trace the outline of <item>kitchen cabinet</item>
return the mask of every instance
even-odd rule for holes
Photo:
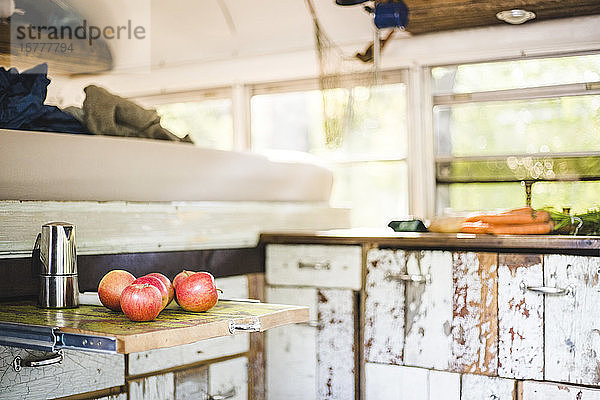
[[[600,238],[545,236],[522,237],[514,236],[422,234],[355,234],[351,230],[334,233],[312,233],[264,234],[262,240],[269,246],[276,245],[282,251],[287,248],[304,249],[318,248],[322,254],[328,246],[362,247],[362,289],[358,294],[360,306],[355,316],[363,351],[360,358],[358,394],[367,399],[508,399],[512,400],[563,399],[599,399],[600,329],[596,309],[600,301]],[[304,281],[293,290],[311,290],[310,299],[321,289]],[[277,282],[277,288],[289,287],[282,275]],[[303,300],[313,308],[319,309],[319,304],[313,300]],[[303,352],[318,352],[317,346],[303,348]],[[297,333],[297,341],[305,333]]]
[[[267,302],[305,305],[309,306],[309,323],[276,328],[266,333],[267,399],[354,399],[356,394],[358,362],[357,353],[357,297],[361,282],[361,246],[335,246],[331,249],[327,246],[275,246],[267,246],[266,257]]]
[[[0,390],[0,398],[19,398],[21,393],[29,393],[28,399],[43,399],[104,390],[117,393],[125,387],[125,399],[181,399],[224,398],[236,400],[258,399],[249,389],[249,357],[256,356],[251,352],[249,335],[244,333],[230,334],[229,329],[265,330],[271,327],[308,320],[308,308],[301,307],[249,302],[238,300],[230,301],[222,299],[216,307],[205,313],[191,314],[176,310],[164,310],[156,321],[142,324],[132,323],[120,314],[109,312],[101,307],[83,306],[76,309],[47,311],[20,303],[3,303],[0,319],[4,322],[23,323],[36,318],[43,324],[59,327],[57,332],[97,335],[113,340],[114,351],[123,354],[101,354],[83,351],[64,350],[65,358],[62,363],[39,368],[24,368],[19,372],[13,371],[12,364],[15,355],[25,354],[40,358],[49,354],[2,346]],[[245,299],[252,293],[260,295],[256,287],[250,287],[248,276],[236,276],[216,279],[217,286],[223,290],[222,298]],[[227,329],[225,336],[193,341],[198,337],[223,335],[223,327]],[[256,284],[256,277],[251,278],[252,285]],[[84,383],[74,385],[72,379]],[[295,310],[288,314],[284,309]],[[226,324],[221,327],[223,317]]]

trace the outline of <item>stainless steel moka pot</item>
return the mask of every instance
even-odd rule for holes
[[[73,308],[79,306],[79,294],[75,237],[75,225],[63,222],[51,222],[42,226],[41,234],[38,234],[34,250],[39,248],[40,270],[39,268],[40,288],[38,306],[45,308]]]

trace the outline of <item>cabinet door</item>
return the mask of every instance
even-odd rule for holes
[[[406,254],[403,250],[372,249],[367,252],[367,272],[365,284],[364,317],[364,345],[365,361],[397,365],[403,364],[403,360],[405,316],[405,285],[404,281],[393,278],[406,274]]]
[[[541,382],[525,381],[520,383],[519,391],[520,395],[519,400],[596,400],[600,400],[600,390],[596,389],[584,388],[549,382]]]
[[[366,363],[365,368],[365,388],[366,400],[460,400],[460,374],[430,370],[419,368],[371,363]]]
[[[268,302],[304,305],[309,305],[311,312],[311,323],[275,328],[268,331],[266,343],[267,394],[269,399],[354,399],[355,395],[356,358],[355,351],[355,294],[352,290],[339,289],[292,288],[270,287],[266,289]]]
[[[285,399],[294,400],[307,400],[316,399],[317,387],[317,378],[316,374],[317,358],[317,288],[279,288],[267,287],[266,294],[267,301],[271,303],[280,303],[309,306],[311,323],[284,326],[271,329],[266,332],[266,376],[267,398],[271,400]]]
[[[531,379],[542,380],[544,371],[544,296],[528,290],[525,287],[543,287],[543,257],[539,255],[517,254],[499,254],[498,283],[499,357],[498,374],[503,377],[523,379]]]
[[[496,376],[498,365],[498,343],[497,288],[497,253],[453,252],[453,310],[452,333],[453,338],[451,368],[454,372],[473,373]]]
[[[547,255],[544,259],[544,275],[545,285],[569,290],[565,295],[546,295],[545,304],[545,380],[596,385],[600,384],[600,374],[598,370],[600,363],[600,321],[597,314],[600,301],[600,257],[591,257],[560,255]]]
[[[246,357],[239,357],[229,360],[211,364],[208,367],[208,382],[209,398],[215,398],[235,400],[248,400],[248,361]]]
[[[450,361],[452,340],[451,329],[453,315],[452,302],[452,256],[451,252],[433,251],[406,251],[406,270],[409,275],[427,277],[426,282],[406,282],[406,307],[404,357],[404,364],[408,366],[417,366],[442,370],[447,369]]]
[[[25,360],[33,360],[47,358],[49,354],[47,353],[10,347],[0,346],[0,399],[44,399],[68,396],[113,387],[125,385],[125,359],[123,355],[107,355],[80,351],[64,350],[64,358],[62,363],[33,368],[25,367],[18,373],[13,368],[13,360],[18,356]]]
[[[516,399],[516,381],[509,379],[479,375],[466,374],[462,376],[461,395],[461,400],[480,400],[484,399],[497,400],[512,400]]]

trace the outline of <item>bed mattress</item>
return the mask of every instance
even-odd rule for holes
[[[329,200],[333,179],[331,171],[321,166],[306,162],[276,162],[258,154],[206,149],[187,144],[142,139],[0,130],[0,200],[120,201],[262,201],[325,202]]]

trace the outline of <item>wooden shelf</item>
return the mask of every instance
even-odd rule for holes
[[[15,324],[22,329],[38,327],[55,328],[61,333],[93,336],[116,340],[116,353],[126,354],[186,344],[210,338],[231,335],[231,327],[238,327],[248,324],[253,327],[249,331],[263,331],[278,326],[309,321],[308,307],[237,301],[219,301],[216,306],[207,312],[199,313],[188,312],[181,309],[166,309],[152,322],[132,322],[122,313],[114,312],[100,306],[83,306],[73,309],[52,310],[40,308],[31,303],[2,303],[0,309],[0,323]],[[90,350],[89,347],[82,346],[81,350]]]

